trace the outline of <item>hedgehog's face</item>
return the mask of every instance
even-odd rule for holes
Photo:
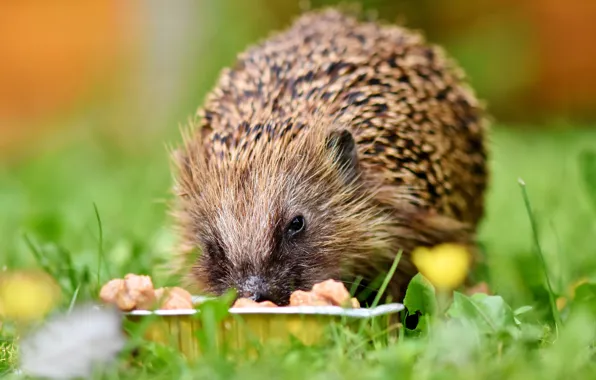
[[[335,140],[322,149],[310,148],[321,154],[300,156],[301,150],[291,150],[284,159],[275,158],[275,162],[255,156],[253,163],[216,178],[215,174],[203,184],[203,195],[208,194],[193,210],[192,218],[194,242],[201,252],[196,259],[191,278],[194,284],[211,293],[220,294],[234,287],[240,296],[259,301],[269,300],[279,305],[288,304],[291,293],[296,290],[308,290],[316,283],[330,278],[341,279],[342,256],[350,251],[359,233],[347,219],[346,214],[358,211],[350,207],[350,202],[355,202],[349,189],[353,188],[352,176],[357,169],[355,145],[351,134],[344,132],[335,135]],[[336,155],[325,154],[325,149],[331,148]],[[332,158],[340,165],[332,165]]]
[[[290,205],[284,206],[281,199],[265,202],[261,201],[255,202],[253,210],[244,215],[225,212],[218,216],[219,220],[211,231],[201,236],[202,253],[197,262],[201,273],[198,279],[213,293],[220,294],[231,288],[236,288],[238,296],[252,299],[258,302],[268,300],[280,305],[287,304],[291,292],[298,289],[307,290],[316,282],[328,278],[338,278],[339,258],[321,244],[320,222],[308,206]]]

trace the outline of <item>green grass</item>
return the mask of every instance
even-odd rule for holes
[[[506,129],[495,129],[492,139],[491,186],[487,201],[487,213],[479,236],[487,260],[476,272],[478,278],[487,279],[493,289],[507,303],[481,305],[478,300],[462,299],[449,319],[438,319],[422,334],[409,332],[399,342],[389,344],[378,338],[368,341],[366,336],[338,330],[332,343],[323,347],[262,347],[259,358],[230,359],[221,355],[213,355],[194,364],[186,364],[176,352],[145,342],[145,357],[130,364],[124,357],[116,367],[105,374],[105,378],[314,378],[410,378],[423,379],[462,378],[466,379],[499,378],[528,379],[589,378],[596,370],[593,347],[596,315],[588,288],[583,294],[585,302],[561,314],[552,308],[541,257],[537,253],[542,252],[554,298],[565,293],[569,285],[583,277],[596,278],[596,190],[596,160],[590,152],[596,152],[596,131],[516,132]],[[24,163],[0,166],[0,266],[11,268],[40,266],[56,276],[67,297],[66,308],[76,295],[76,302],[96,297],[101,282],[131,272],[153,274],[158,285],[167,280],[157,269],[166,261],[175,241],[168,224],[166,201],[169,197],[170,172],[163,141],[158,141],[146,151],[129,152],[83,139],[53,153],[44,153]],[[536,227],[534,235],[518,179],[524,180]],[[521,324],[514,326],[510,323],[512,310],[527,305],[533,306],[532,310],[517,317]],[[12,341],[13,333],[4,325],[0,352]],[[14,361],[0,361],[0,371],[11,371]],[[554,333],[554,320],[560,320],[560,333]]]

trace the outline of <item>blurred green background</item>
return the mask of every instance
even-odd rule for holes
[[[178,141],[178,127],[192,117],[223,66],[232,64],[236,53],[290,23],[306,2],[269,0],[129,1],[102,0],[38,2],[26,0],[0,3],[0,263],[6,267],[37,265],[30,244],[45,257],[74,257],[77,268],[96,268],[99,233],[94,203],[102,220],[102,247],[114,277],[130,270],[153,272],[166,260],[174,242],[167,215],[170,179],[167,146]],[[596,46],[592,41],[596,33],[596,1],[577,0],[482,0],[371,0],[356,3],[382,19],[422,30],[431,42],[441,44],[463,66],[479,96],[486,101],[495,121],[491,138],[492,174],[487,214],[480,236],[490,268],[484,273],[498,291],[516,302],[523,302],[541,290],[541,279],[532,249],[532,235],[517,180],[524,178],[539,222],[541,242],[560,291],[573,279],[596,273],[595,223],[596,203]],[[332,5],[335,1],[310,1],[311,8]]]

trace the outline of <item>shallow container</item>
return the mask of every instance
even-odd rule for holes
[[[339,323],[356,331],[360,328],[366,329],[371,327],[380,328],[388,334],[396,333],[399,322],[399,314],[404,308],[403,304],[393,303],[370,308],[348,309],[335,306],[257,307],[230,308],[227,316],[213,327],[206,327],[197,309],[178,310],[136,310],[126,314],[127,319],[133,322],[148,322],[145,332],[146,339],[176,348],[188,358],[193,359],[200,357],[202,353],[197,334],[204,328],[218,329],[214,335],[216,347],[224,345],[230,349],[250,349],[252,342],[275,344],[286,344],[295,339],[306,345],[321,344],[327,336],[326,330],[332,323]],[[195,297],[192,301],[196,304],[202,302],[203,298]]]

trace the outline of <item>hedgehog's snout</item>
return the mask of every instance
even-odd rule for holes
[[[247,298],[257,302],[270,301],[275,302],[271,289],[267,283],[261,276],[250,276],[238,286],[238,296],[243,298]]]

